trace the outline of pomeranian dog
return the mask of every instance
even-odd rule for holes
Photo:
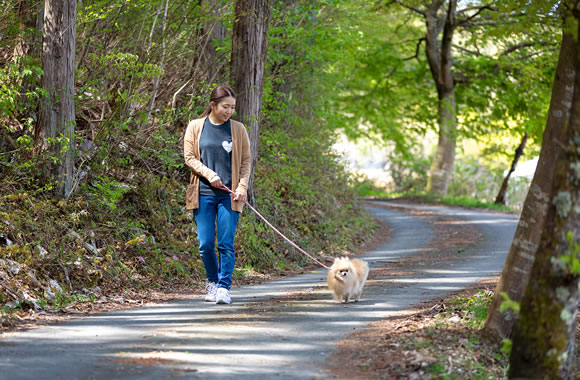
[[[364,286],[368,276],[369,270],[368,264],[364,261],[359,259],[350,260],[347,256],[340,258],[336,258],[328,273],[328,288],[333,291],[336,299],[338,303],[342,303],[343,299],[346,304],[354,297],[355,302],[359,301]]]

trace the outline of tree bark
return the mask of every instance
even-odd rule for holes
[[[224,0],[202,0],[202,7],[207,7],[211,16],[211,20],[204,25],[205,32],[209,34],[209,43],[204,46],[205,48],[202,54],[204,62],[204,66],[207,67],[206,78],[211,83],[213,78],[219,83],[221,83],[226,76],[223,65],[219,64],[220,60],[220,54],[214,45],[214,41],[224,42],[226,35],[226,30],[220,20],[224,12]]]
[[[454,169],[455,150],[457,130],[456,107],[454,88],[454,79],[451,71],[452,65],[452,57],[451,52],[453,36],[456,25],[456,0],[450,0],[446,14],[443,14],[442,10],[445,0],[435,0],[430,5],[425,14],[426,27],[427,31],[426,38],[426,53],[431,73],[436,85],[438,97],[438,120],[439,128],[437,149],[431,165],[427,186],[427,192],[438,196],[447,194],[450,176]],[[443,33],[441,42],[437,39],[442,29]]]
[[[512,174],[515,170],[518,162],[523,153],[527,140],[529,136],[528,132],[526,132],[523,137],[518,147],[515,152],[514,158],[511,165],[510,169],[503,180],[502,185],[497,195],[495,200],[495,204],[505,205],[505,198],[510,178]]]
[[[57,164],[51,166],[51,175],[56,184],[56,191],[58,196],[69,196],[73,186],[73,169],[75,118],[74,90],[75,48],[76,26],[76,0],[46,0],[44,11],[42,65],[44,73],[41,84],[46,93],[42,100],[39,120],[35,133],[35,137],[38,149],[42,151],[48,148],[59,159]]]
[[[251,204],[255,204],[254,189],[254,172],[258,157],[260,122],[266,53],[267,31],[270,15],[270,0],[237,0],[236,3],[234,24],[233,28],[231,61],[232,67],[232,81],[237,94],[236,105],[237,118],[249,129],[249,136],[252,160],[248,193],[248,200]]]
[[[25,64],[24,57],[29,56],[39,58],[41,54],[41,46],[43,7],[34,0],[20,0],[17,5],[18,13],[19,32],[13,52],[12,60],[22,65]],[[18,80],[22,86],[20,95],[18,101],[19,119],[37,115],[37,105],[32,103],[26,94],[39,85],[30,80],[26,80],[24,77]]]
[[[161,42],[161,59],[160,66],[163,72],[165,68],[166,46],[166,36],[167,20],[168,8],[169,0],[165,0],[164,7],[163,17],[162,21]],[[160,80],[163,74],[155,75],[154,82],[154,87],[151,96],[149,107],[143,125],[144,126],[148,123],[150,116],[154,109],[155,105],[155,101],[158,93]],[[150,41],[154,30],[152,27],[152,32],[150,36]],[[151,47],[151,41],[150,44]]]
[[[32,49],[36,53],[40,53],[39,44],[39,39],[37,39],[35,35],[30,36],[28,35],[31,30],[36,30],[39,7],[35,0],[20,0],[17,5],[18,11],[19,34],[18,34],[13,52],[13,60],[17,60],[31,53]]]
[[[576,318],[578,306],[578,290],[580,275],[580,195],[578,191],[580,187],[580,58],[576,54],[573,106],[569,117],[561,124],[565,124],[565,147],[557,159],[553,186],[544,229],[529,283],[521,303],[521,311],[519,319],[515,324],[509,374],[509,378],[570,379],[572,375],[571,371],[576,357],[575,343]],[[580,43],[576,42],[576,51],[580,52]]]
[[[505,292],[513,301],[520,301],[522,297],[529,279],[535,256],[543,229],[548,207],[549,196],[551,191],[556,158],[564,145],[563,137],[564,123],[570,112],[574,88],[573,83],[575,69],[574,60],[577,50],[573,35],[569,31],[569,15],[564,15],[563,37],[553,87],[547,122],[544,134],[538,165],[524,203],[519,222],[499,281],[489,311],[484,328],[486,333],[501,337],[510,337],[514,321],[514,317],[512,311],[500,312],[499,308],[503,300],[500,293]]]

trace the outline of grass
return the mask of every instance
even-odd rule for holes
[[[485,209],[508,212],[518,212],[516,210],[506,206],[483,200],[473,197],[461,195],[450,195],[442,197],[435,196],[422,191],[396,192],[390,192],[378,187],[372,182],[368,180],[360,180],[354,184],[356,192],[359,196],[365,198],[393,199],[402,198],[414,198],[418,201],[428,203],[433,203],[464,207],[478,208]]]
[[[482,289],[473,295],[467,297],[460,293],[457,297],[452,299],[451,302],[453,305],[458,307],[458,309],[463,311],[467,318],[464,317],[465,323],[471,327],[478,328],[482,327],[487,317],[489,307],[491,303],[491,299],[492,295]]]
[[[464,196],[451,196],[439,197],[423,192],[409,192],[405,193],[389,192],[379,189],[367,186],[358,186],[357,191],[358,195],[364,198],[383,199],[414,198],[421,202],[442,204],[446,205],[484,209],[508,212],[516,212],[516,210],[506,206],[480,200],[476,198]]]
[[[443,312],[436,316],[431,336],[434,340],[432,345],[433,355],[437,355],[441,360],[430,367],[429,372],[437,378],[446,379],[457,379],[467,375],[458,369],[462,369],[466,372],[470,373],[469,378],[474,379],[480,379],[497,378],[492,374],[498,370],[491,371],[480,361],[479,352],[486,351],[497,360],[496,365],[502,363],[504,370],[504,375],[507,367],[507,357],[498,346],[493,347],[489,346],[489,342],[485,343],[478,331],[483,327],[493,295],[492,291],[480,289],[469,294],[460,293],[449,299],[449,307]],[[447,355],[443,354],[440,346],[442,342],[437,342],[437,337],[445,334],[451,329],[458,331],[464,331],[462,353],[462,360],[457,363],[455,369],[446,368]],[[457,315],[461,317],[460,322],[450,322],[450,318]],[[425,348],[426,344],[421,344],[421,348]]]
[[[485,202],[474,198],[463,196],[459,196],[455,197],[449,196],[438,198],[431,196],[426,195],[425,198],[427,200],[432,200],[436,202],[448,205],[478,208],[489,209],[493,210],[502,211],[513,212],[514,210],[506,206],[493,203],[489,202]]]

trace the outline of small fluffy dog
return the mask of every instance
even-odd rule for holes
[[[336,258],[328,273],[328,288],[334,292],[337,302],[342,304],[343,298],[345,303],[348,303],[350,299],[354,298],[355,302],[359,300],[364,286],[368,276],[369,270],[368,264],[364,261],[359,259],[350,260],[347,256],[341,258]]]

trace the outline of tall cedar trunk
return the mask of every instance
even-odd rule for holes
[[[259,137],[259,132],[266,52],[267,31],[270,15],[270,5],[269,0],[236,0],[235,17],[233,29],[231,62],[232,66],[232,80],[237,97],[236,102],[237,117],[249,130],[249,135],[251,151],[251,168],[248,192],[248,201],[252,204],[256,203],[253,188],[254,172],[258,157]]]
[[[43,7],[35,0],[22,0],[17,4],[18,10],[19,34],[13,52],[12,60],[18,63],[23,62],[23,57],[30,56],[39,59],[41,52],[41,46]],[[19,80],[22,86],[21,91],[18,101],[20,113],[19,120],[31,116],[36,116],[37,112],[36,107],[32,105],[27,95],[31,91],[39,84],[24,77]]]
[[[75,46],[76,24],[76,0],[45,0],[44,14],[42,65],[44,73],[41,82],[42,88],[46,91],[46,95],[42,100],[39,120],[35,133],[36,142],[40,150],[48,148],[59,158],[59,162],[51,167],[51,175],[57,186],[57,196],[69,196],[73,186],[73,168],[75,117],[74,92]],[[55,139],[61,137],[65,139],[47,141],[46,138]]]
[[[223,42],[226,37],[226,29],[220,20],[224,12],[224,0],[202,0],[202,6],[207,7],[211,15],[210,21],[205,24],[204,28],[209,35],[209,42],[205,46],[205,51],[201,53],[204,61],[203,66],[207,68],[204,77],[210,83],[217,82],[222,83],[226,76],[224,71],[224,67],[220,63],[220,54],[214,45],[214,41]]]
[[[580,169],[580,57],[576,56],[573,105],[569,118],[562,121],[565,126],[565,145],[557,160],[553,185],[542,237],[525,294],[521,302],[521,312],[514,329],[509,375],[512,378],[570,379],[572,367],[576,356],[575,347],[575,336],[580,270],[577,262],[580,257]],[[580,43],[576,42],[577,55],[580,50]]]
[[[520,301],[527,285],[543,228],[548,206],[549,195],[551,191],[556,159],[563,145],[564,122],[568,117],[571,108],[573,92],[573,82],[575,69],[573,60],[576,54],[576,44],[573,36],[569,31],[569,15],[564,15],[563,37],[552,92],[546,127],[544,132],[541,150],[537,168],[524,203],[517,229],[499,280],[484,328],[487,333],[501,337],[510,337],[514,321],[513,314],[509,311],[501,313],[499,308],[503,300],[500,293],[505,292],[513,301]]]
[[[515,152],[514,158],[511,165],[510,169],[503,180],[502,185],[497,195],[495,200],[495,204],[505,205],[506,201],[505,197],[506,195],[510,177],[515,170],[518,162],[523,153],[527,140],[529,136],[528,132],[526,132],[523,137],[518,147]]]
[[[451,50],[454,30],[456,26],[456,0],[450,0],[446,15],[441,11],[445,1],[441,0],[435,0],[430,5],[425,15],[427,33],[426,38],[426,53],[431,73],[436,85],[438,96],[438,122],[439,126],[437,150],[433,159],[427,186],[427,191],[436,195],[447,195],[450,176],[454,168],[457,122],[453,75],[451,71],[452,65]],[[442,41],[437,40],[442,28],[443,30]]]
[[[36,43],[38,42],[35,35],[31,36],[29,35],[30,31],[36,29],[37,24],[38,6],[36,0],[20,0],[17,5],[18,11],[19,34],[16,38],[16,43],[13,52],[13,59],[17,60],[29,54],[33,49],[39,52],[39,49]]]
[[[167,19],[169,0],[165,0],[164,7],[163,17],[162,21],[161,38],[161,58],[160,67],[163,73],[165,68],[166,46],[166,38]],[[152,90],[151,97],[149,107],[143,125],[144,126],[148,123],[150,116],[153,111],[155,107],[155,102],[159,89],[159,85],[161,78],[163,74],[155,75],[154,82],[153,92]],[[151,39],[154,29],[152,27]]]

